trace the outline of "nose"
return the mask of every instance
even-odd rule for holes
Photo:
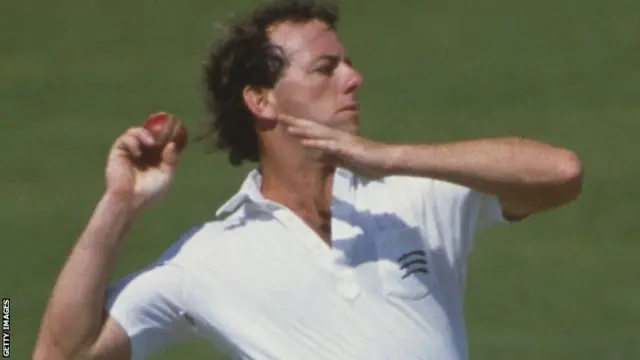
[[[361,74],[352,66],[348,64],[345,64],[347,68],[347,72],[346,76],[345,87],[346,92],[352,92],[361,87],[363,82],[363,78]]]

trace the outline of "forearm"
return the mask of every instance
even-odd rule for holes
[[[401,145],[397,150],[391,173],[430,177],[459,184],[482,192],[496,195],[506,203],[511,204],[518,213],[529,213],[544,210],[575,198],[580,189],[581,165],[573,152],[530,140],[518,138],[499,138],[430,145]]]
[[[62,354],[67,358],[72,358],[92,345],[99,335],[104,322],[103,318],[106,292],[110,276],[116,262],[117,255],[133,219],[133,215],[127,202],[114,196],[106,195],[99,202],[90,220],[70,254],[59,275],[44,315],[37,346]]]

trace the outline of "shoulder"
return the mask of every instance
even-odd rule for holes
[[[458,209],[472,204],[479,204],[488,201],[494,201],[493,196],[489,194],[485,194],[468,187],[456,183],[428,177],[406,176],[389,176],[378,180],[379,185],[385,189],[384,193],[391,193],[394,199],[402,201],[407,201],[411,203],[417,203],[428,208],[449,209]]]
[[[168,248],[164,252],[157,260],[158,264],[184,265],[189,264],[203,256],[203,254],[209,253],[223,241],[226,234],[224,221],[216,220],[195,225],[182,233],[174,243]]]
[[[452,205],[474,195],[474,191],[470,188],[453,183],[432,178],[402,175],[393,175],[374,180],[370,180],[358,178],[358,182],[360,191],[377,196],[384,196],[388,197],[390,201],[396,202],[400,201],[419,202],[435,206]]]
[[[497,196],[479,191],[456,183],[431,178],[404,176],[392,176],[382,180],[393,194],[395,198],[406,199],[434,214],[466,223],[470,221],[480,228],[488,227],[495,224],[508,222],[504,217],[500,203]]]
[[[251,246],[251,242],[257,238],[256,234],[266,234],[270,229],[264,228],[268,223],[259,221],[248,221],[233,215],[227,218],[211,221],[199,224],[182,233],[176,241],[159,257],[157,264],[168,264],[188,268],[205,263],[212,265],[214,260],[218,260],[222,258],[231,256],[230,252],[241,252]]]
[[[178,264],[182,262],[186,259],[192,257],[204,248],[208,247],[212,241],[222,233],[222,224],[216,220],[211,222],[203,223],[194,226],[181,234],[178,238],[160,257],[156,262],[160,264]]]
[[[401,175],[394,175],[381,179],[382,183],[391,188],[394,192],[398,192],[402,193],[406,192],[414,194],[419,193],[432,195],[451,196],[462,196],[470,194],[472,190],[470,188],[453,183],[433,178]]]
[[[395,175],[373,180],[358,178],[358,187],[359,197],[367,199],[369,203],[391,206],[395,208],[410,210],[425,217],[427,213],[442,216],[452,217],[472,215],[478,211],[482,212],[486,209],[491,213],[491,217],[495,217],[495,212],[499,210],[499,205],[496,197],[492,195],[483,193],[462,185],[433,178],[401,175]]]

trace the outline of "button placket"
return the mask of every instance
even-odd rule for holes
[[[273,213],[288,230],[310,250],[314,253],[320,265],[332,275],[335,280],[336,289],[340,295],[346,300],[351,301],[355,300],[360,294],[360,289],[357,283],[354,271],[343,263],[343,254],[338,250],[328,247],[319,236],[294,214],[287,209],[281,209]]]
[[[338,285],[338,290],[344,299],[352,301],[356,299],[360,294],[361,291],[357,281],[355,272],[350,268],[341,264],[335,264],[335,274]]]
[[[352,237],[356,235],[357,230],[353,228],[353,208],[339,206],[334,200],[331,207],[332,213],[332,224],[333,230],[342,232],[346,230],[343,236],[349,239],[338,248],[334,248],[334,273],[336,277],[338,293],[346,300],[352,302],[358,298],[362,291],[358,282],[355,271],[348,263],[349,252],[352,245]],[[334,194],[338,194],[342,201],[355,208],[355,196],[353,182],[353,177],[349,175],[347,171],[339,168],[334,179]],[[342,228],[338,226],[338,218],[349,224],[348,228]],[[334,243],[339,237],[334,232]]]
[[[324,259],[331,258],[331,250],[316,233],[292,212],[287,209],[280,209],[273,213],[274,215],[286,228],[320,259]]]
[[[359,296],[361,291],[359,286],[354,282],[346,281],[342,281],[338,283],[338,290],[342,296],[345,300],[354,301]]]

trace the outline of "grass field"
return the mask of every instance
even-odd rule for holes
[[[472,360],[520,359],[607,360],[640,359],[640,220],[640,140],[640,2],[628,0],[541,0],[523,3],[504,0],[419,1],[344,0],[342,32],[347,46],[366,83],[362,92],[364,133],[376,139],[391,141],[441,141],[483,136],[524,135],[575,149],[583,159],[587,177],[582,198],[569,207],[482,235],[471,260],[467,304]],[[27,0],[0,2],[0,154],[1,249],[0,295],[12,297],[12,359],[29,358],[42,312],[56,275],[103,189],[103,161],[110,143],[123,129],[141,122],[151,111],[166,110],[178,113],[195,131],[204,115],[200,89],[200,63],[215,32],[215,22],[256,2],[248,1],[193,1],[137,0],[37,2]],[[216,208],[236,190],[249,167],[230,168],[222,155],[205,155],[203,146],[188,147],[173,191],[137,225],[121,257],[114,279],[147,264],[191,225],[212,219]],[[192,343],[174,347],[156,359],[221,359],[208,344]]]

